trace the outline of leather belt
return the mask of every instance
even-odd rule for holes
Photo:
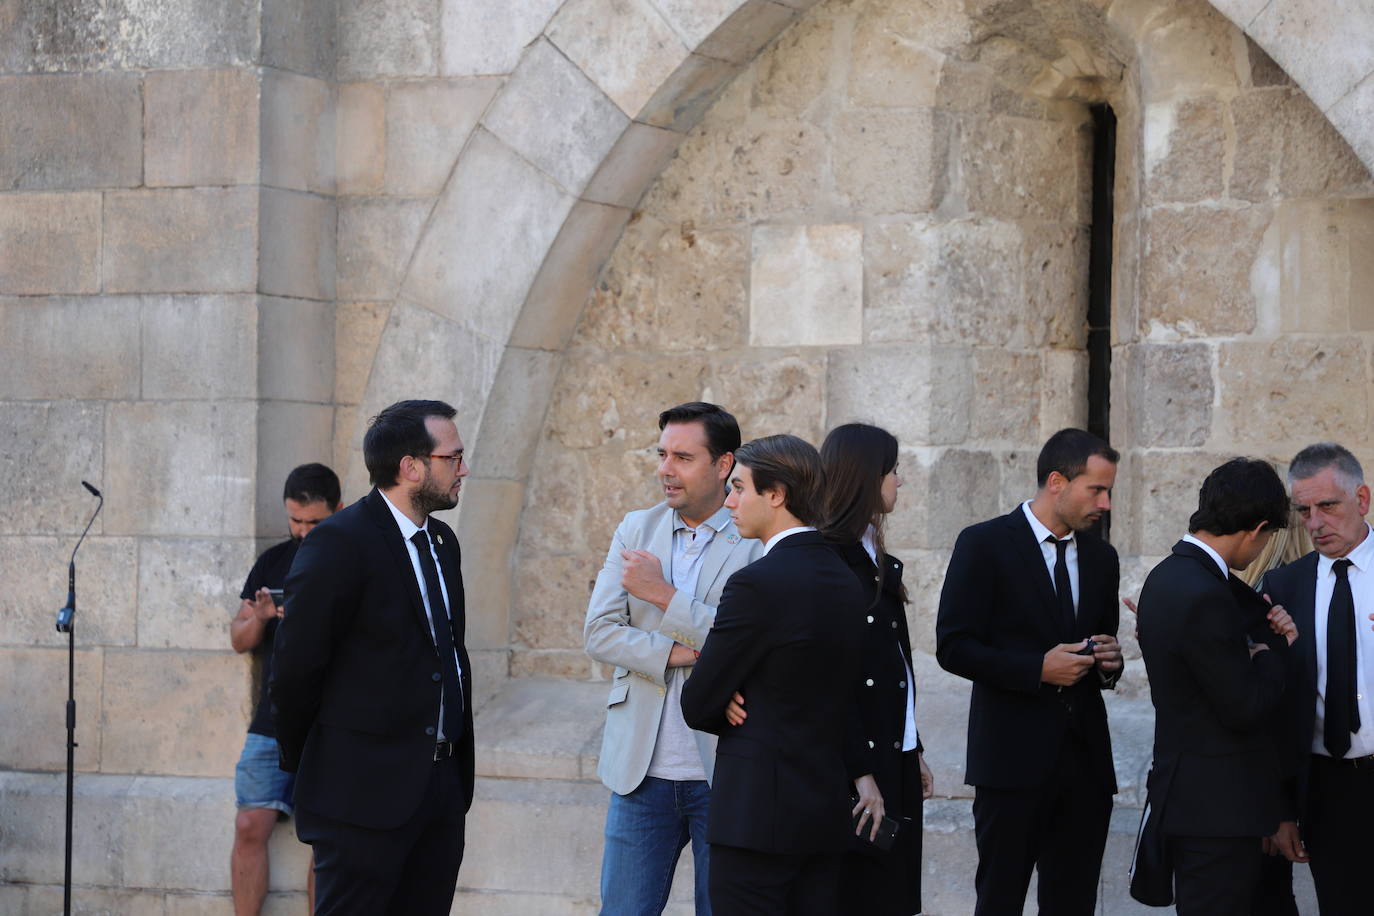
[[[1313,753],[1313,757],[1331,765],[1349,768],[1374,768],[1374,754],[1351,758],[1336,758],[1326,755]]]
[[[456,752],[456,747],[455,743],[449,740],[441,740],[436,743],[433,757],[433,761],[438,761],[450,758],[454,756]]]

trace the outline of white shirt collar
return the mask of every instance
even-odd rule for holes
[[[1184,542],[1192,544],[1202,549],[1212,558],[1222,571],[1223,577],[1229,580],[1230,572],[1227,564],[1218,552],[1206,543],[1190,534],[1185,534],[1182,539]]]
[[[425,526],[416,526],[413,521],[396,507],[383,491],[378,490],[394,517],[400,529],[403,540],[408,541],[420,530],[427,530],[427,517]]]
[[[1362,572],[1368,571],[1374,561],[1374,539],[1371,535],[1370,525],[1366,522],[1366,536],[1344,559],[1349,559],[1355,569]],[[1318,576],[1324,576],[1331,572],[1332,566],[1337,558],[1331,558],[1318,554]]]
[[[765,544],[763,553],[766,555],[778,542],[791,535],[802,532],[812,531],[816,530],[814,526],[797,526],[780,531],[770,538]]]
[[[877,554],[876,531],[875,526],[870,524],[861,539],[861,545],[875,565],[878,565],[879,559]]]
[[[1048,539],[1061,540],[1054,533],[1037,518],[1031,509],[1031,500],[1026,500],[1022,505],[1022,509],[1038,542],[1042,543]],[[1062,540],[1075,541],[1075,533],[1071,530],[1068,536]]]

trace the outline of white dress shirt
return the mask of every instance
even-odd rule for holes
[[[1366,536],[1345,558],[1353,563],[1347,570],[1355,611],[1356,671],[1355,688],[1361,729],[1352,734],[1348,758],[1361,757],[1374,754],[1374,705],[1371,701],[1371,676],[1374,672],[1374,632],[1370,629],[1368,615],[1374,608],[1374,537],[1369,536],[1370,529],[1366,524]],[[1327,670],[1327,628],[1330,603],[1335,586],[1334,559],[1318,555],[1314,612],[1314,633],[1317,668],[1316,686],[1317,692],[1312,752],[1329,756],[1324,741],[1324,713]]]
[[[411,538],[420,530],[425,530],[429,541],[431,555],[435,563],[436,569],[440,571],[439,580],[445,607],[450,607],[443,567],[435,549],[434,537],[427,530],[428,517],[425,526],[417,526],[387,498],[385,493],[379,490],[380,494],[393,514],[399,528],[410,559],[429,623],[431,639],[435,640],[434,627],[434,620],[423,572],[420,566],[418,550]],[[438,721],[437,736],[439,740],[447,740],[443,729],[444,713],[444,700],[441,693],[441,701]],[[457,652],[458,638],[454,633],[454,652],[460,684],[462,672],[461,664]]]
[[[1075,610],[1077,610],[1079,599],[1079,571],[1077,542],[1075,533],[1071,531],[1066,538],[1057,538],[1034,514],[1030,507],[1032,501],[1028,500],[1021,505],[1038,543],[1048,571],[1051,583],[1054,583],[1054,570],[1057,559],[1056,541],[1063,540],[1068,542],[1066,553],[1066,563]]]

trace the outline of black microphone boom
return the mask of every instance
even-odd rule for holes
[[[69,564],[69,590],[66,604],[58,613],[56,624],[56,629],[60,632],[70,632],[75,612],[75,568],[74,561],[76,554],[95,520],[103,507],[103,496],[101,492],[87,481],[81,480],[82,486],[99,500],[98,504],[73,550]]]

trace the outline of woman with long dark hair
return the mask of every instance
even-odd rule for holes
[[[921,911],[922,802],[932,794],[933,781],[923,759],[915,718],[910,642],[905,610],[908,599],[902,580],[902,563],[884,552],[884,521],[895,505],[901,481],[897,474],[898,442],[889,432],[874,426],[856,423],[839,426],[828,434],[820,450],[826,476],[823,531],[865,588],[866,607],[850,609],[864,616],[866,627],[858,711],[869,772],[876,781],[882,801],[869,805],[869,816],[879,820],[884,813],[900,823],[895,843],[886,852],[857,837],[845,860],[841,895],[847,911],[872,916],[911,916]]]

